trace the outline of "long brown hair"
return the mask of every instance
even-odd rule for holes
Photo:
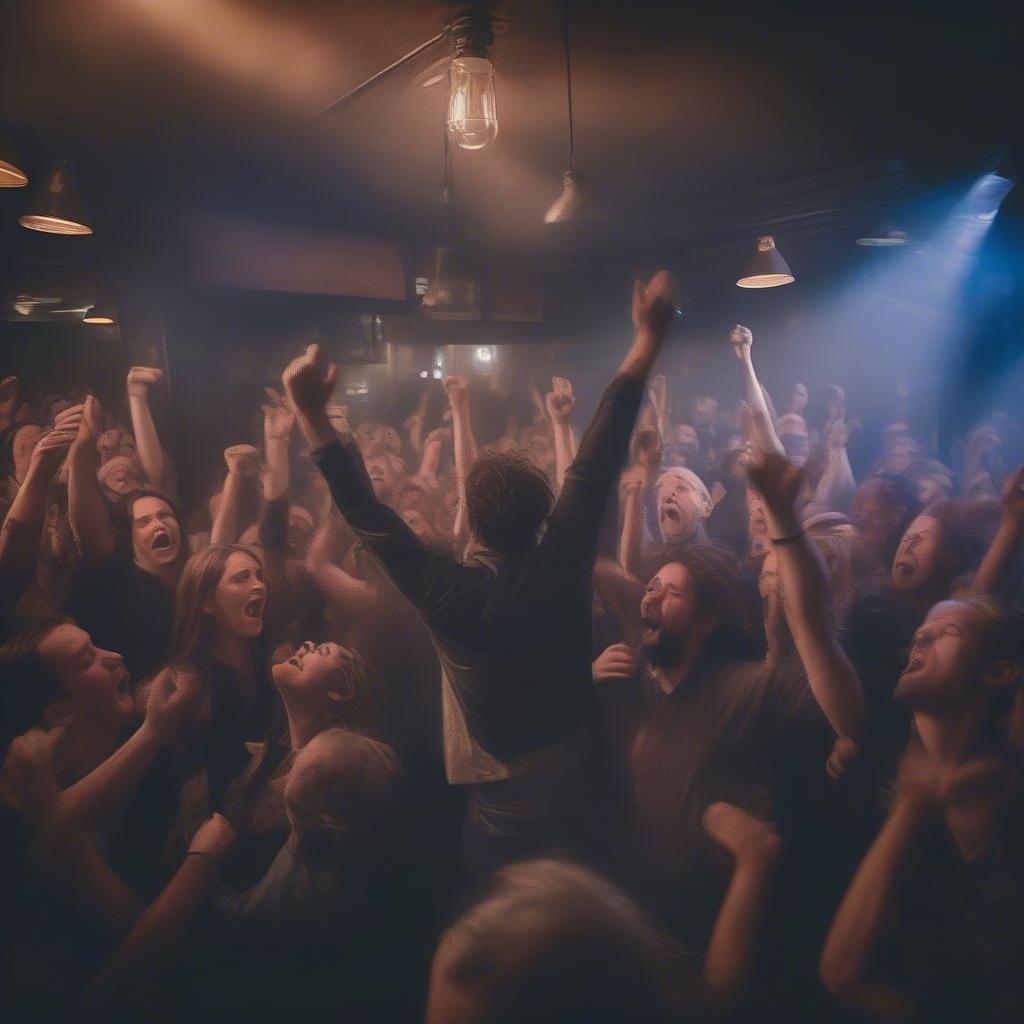
[[[213,638],[214,625],[212,616],[203,611],[205,603],[223,577],[227,562],[232,554],[239,553],[250,556],[265,573],[265,568],[262,558],[254,549],[238,544],[212,544],[190,557],[184,567],[176,590],[174,635],[172,649],[172,662],[190,662],[199,652],[208,650]],[[254,663],[262,672],[267,669],[271,648],[271,594],[268,582],[268,597],[263,620],[263,629],[254,642]]]

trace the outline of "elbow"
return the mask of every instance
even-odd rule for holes
[[[832,950],[827,942],[819,962],[819,977],[822,985],[832,998],[842,1005],[847,1006],[859,1005],[858,995],[863,986],[864,980],[860,966],[853,957],[840,950]]]

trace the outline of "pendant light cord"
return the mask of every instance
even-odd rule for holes
[[[575,172],[575,152],[573,98],[572,89],[571,58],[570,32],[571,10],[571,0],[563,0],[562,6],[566,72],[568,118],[569,136],[569,169]]]

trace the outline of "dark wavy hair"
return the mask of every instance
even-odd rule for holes
[[[668,545],[661,549],[659,565],[680,564],[686,569],[695,587],[703,612],[712,612],[722,623],[706,640],[705,653],[714,659],[735,660],[754,660],[764,655],[751,607],[750,590],[744,578],[740,561],[732,551],[716,543],[697,543],[686,545]]]
[[[39,656],[38,648],[43,639],[59,626],[72,621],[54,616],[16,634],[0,647],[0,764],[4,758],[8,746],[15,738],[44,723],[44,714],[48,706],[66,695],[61,681]]]
[[[504,453],[495,453],[479,459],[468,474],[465,484],[466,511],[471,532],[490,547],[501,552],[516,550],[534,541],[552,506],[553,494],[545,476],[520,449]]]

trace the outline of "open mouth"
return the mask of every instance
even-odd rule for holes
[[[248,618],[256,620],[260,619],[262,615],[264,600],[263,596],[255,596],[248,601],[244,607],[244,613]]]
[[[168,549],[172,546],[172,541],[169,533],[162,531],[155,535],[152,544],[152,550],[156,551]]]
[[[130,676],[126,669],[124,670],[117,684],[118,693],[124,695],[130,695]]]
[[[661,623],[657,620],[650,616],[643,616],[642,622],[645,632],[651,633],[660,631],[661,627]]]
[[[681,517],[680,510],[676,507],[671,505],[667,505],[661,507],[661,517],[676,522],[680,521]]]
[[[924,656],[920,654],[916,654],[911,656],[904,671],[904,675],[918,671],[924,666]]]

